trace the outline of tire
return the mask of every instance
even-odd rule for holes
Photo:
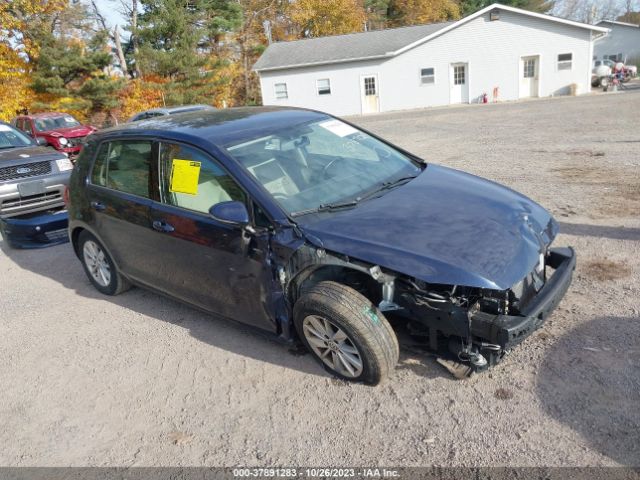
[[[600,79],[600,86],[606,91],[607,88],[608,90],[609,83],[609,79],[605,77],[604,77]]]
[[[78,240],[78,248],[79,256],[86,274],[90,281],[97,290],[103,294],[112,296],[120,294],[130,288],[130,282],[121,275],[116,268],[114,263],[110,256],[96,237],[86,231],[80,233]]]
[[[345,380],[375,385],[384,380],[394,369],[399,357],[399,347],[395,333],[383,314],[367,299],[355,290],[334,281],[325,281],[317,284],[307,291],[299,298],[294,307],[294,322],[298,335],[306,347],[329,373]]]

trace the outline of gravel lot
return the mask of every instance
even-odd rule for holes
[[[37,251],[12,251],[3,244],[0,253],[0,360],[0,446],[0,466],[277,465],[359,465],[395,466],[436,465],[583,466],[640,464],[640,91],[626,93],[395,113],[354,119],[357,123],[434,162],[458,168],[501,182],[532,197],[553,212],[563,229],[555,245],[574,245],[580,258],[571,290],[549,322],[490,372],[462,381],[455,380],[431,357],[403,350],[395,376],[377,388],[347,384],[330,378],[308,355],[299,355],[255,333],[137,288],[115,298],[102,297],[89,283],[68,244]]]

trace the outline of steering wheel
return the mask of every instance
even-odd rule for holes
[[[330,175],[329,172],[331,168],[335,165],[340,163],[340,162],[345,160],[344,157],[337,156],[332,159],[323,169],[322,174],[324,179],[329,179],[336,175]]]

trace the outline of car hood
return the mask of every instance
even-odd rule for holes
[[[20,148],[0,149],[0,168],[37,162],[67,158],[67,157],[51,148],[36,145]]]
[[[88,135],[94,131],[92,128],[83,125],[66,128],[59,128],[52,130],[42,132],[38,132],[38,135],[43,136],[63,136],[69,138],[84,136]]]
[[[466,173],[430,164],[416,179],[377,198],[363,202],[353,209],[299,217],[299,225],[310,241],[321,244],[325,249],[386,268],[431,283],[506,290],[521,280],[538,264],[540,254],[557,234],[557,225],[548,212],[530,199],[508,188]]]

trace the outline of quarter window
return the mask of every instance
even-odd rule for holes
[[[92,184],[143,197],[149,198],[149,190],[150,169],[152,163],[151,142],[143,140],[118,140],[120,141],[105,142],[100,147],[94,165],[91,178]]]
[[[211,207],[219,203],[227,201],[241,201],[246,204],[246,196],[237,183],[223,169],[218,163],[197,149],[177,144],[161,143],[160,150],[161,197],[164,203],[178,207],[202,213],[208,213]]]
[[[435,72],[434,68],[422,68],[420,74],[421,72],[421,84],[433,84],[435,81]]]
[[[558,57],[558,70],[571,70],[572,68],[572,56],[571,52],[566,54],[559,54]]]
[[[317,89],[318,95],[331,95],[330,79],[320,79],[318,80],[317,81]]]
[[[275,93],[276,99],[287,99],[288,97],[287,87],[286,83],[276,83],[275,86]]]

